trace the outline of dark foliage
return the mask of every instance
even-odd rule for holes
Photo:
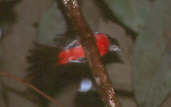
[[[0,24],[6,22],[12,23],[16,20],[16,16],[14,10],[13,9],[15,5],[21,1],[21,0],[6,1],[4,0],[5,1],[1,1],[0,4]]]

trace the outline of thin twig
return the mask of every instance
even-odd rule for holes
[[[14,75],[10,74],[6,72],[0,72],[0,76],[1,75],[5,77],[10,78],[19,82],[32,89],[36,92],[41,95],[48,100],[53,103],[59,106],[60,107],[61,107],[63,106],[59,103],[53,98],[49,96],[42,91],[31,84],[18,77],[17,77]]]
[[[99,51],[96,45],[95,39],[92,31],[88,25],[80,10],[80,8],[77,0],[63,0],[63,3],[67,14],[75,29],[78,33],[80,38],[80,41],[85,51],[85,53],[89,61],[90,67],[91,67],[93,72],[94,78],[98,87],[98,90],[101,95],[103,100],[106,104],[109,107],[120,107],[120,105],[115,93],[114,88],[113,90],[112,84],[106,71],[102,62],[101,55],[100,57]]]
[[[35,104],[39,105],[40,103],[36,100],[32,97],[34,96],[30,96],[29,93],[25,92],[27,91],[22,91],[8,86],[5,84],[5,87],[6,91],[9,91],[7,92],[12,93],[17,94],[17,95],[22,97],[30,101]]]

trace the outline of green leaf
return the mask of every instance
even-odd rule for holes
[[[129,0],[104,0],[112,11],[115,16],[124,24],[133,30],[137,32],[143,25],[143,19],[142,21],[141,17],[139,17],[136,11],[136,4],[135,2],[137,1]]]
[[[66,21],[65,20],[63,15],[59,9],[57,8],[56,3],[56,1],[41,18],[40,20],[40,24],[38,30],[39,31],[38,34],[37,42],[41,44],[52,46],[56,45],[55,44],[55,40],[57,37],[62,35],[67,29]]]
[[[171,51],[169,47],[171,45],[168,40],[169,34],[171,34],[169,31],[171,27],[171,13],[170,11],[171,1],[167,0],[163,1],[162,0],[158,0],[152,5],[153,7],[147,15],[147,17],[144,24],[144,28],[138,33],[141,36],[138,36],[134,54],[133,59],[133,78],[135,94],[137,102],[139,106],[140,107],[159,107],[166,97],[171,91],[171,71],[170,73],[171,65]]]

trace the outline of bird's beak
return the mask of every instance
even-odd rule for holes
[[[120,53],[121,51],[120,47],[116,45],[112,45],[109,47],[109,51],[113,52]]]

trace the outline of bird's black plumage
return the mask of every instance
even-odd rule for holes
[[[30,54],[27,58],[29,65],[28,71],[29,71],[26,77],[31,83],[44,92],[51,96],[54,96],[63,91],[63,89],[74,84],[78,83],[84,78],[89,78],[93,80],[93,78],[91,70],[89,66],[88,62],[82,63],[77,63],[61,64],[57,64],[58,59],[59,60],[57,56],[61,52],[61,48],[54,47],[50,46],[46,46],[42,45],[36,43],[34,48],[30,50]],[[118,53],[109,52],[104,56],[102,57],[103,59],[104,64],[107,64],[121,61],[119,56]],[[46,103],[44,98],[40,97],[39,97],[41,100],[44,106],[46,107]]]

